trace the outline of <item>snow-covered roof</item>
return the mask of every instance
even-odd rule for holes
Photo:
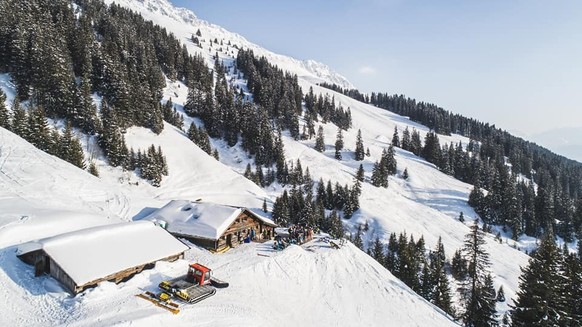
[[[55,236],[28,243],[18,250],[22,254],[42,248],[79,286],[126,269],[142,265],[184,252],[190,248],[150,221],[138,221],[101,226],[84,229]]]
[[[154,221],[165,221],[167,224],[166,229],[171,232],[182,235],[186,235],[215,240],[219,238],[228,228],[242,212],[246,210],[258,219],[271,226],[275,226],[273,221],[265,217],[259,215],[245,208],[205,202],[193,202],[185,200],[172,200],[168,204],[149,215],[146,219]]]

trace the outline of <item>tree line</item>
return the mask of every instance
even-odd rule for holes
[[[511,232],[514,239],[524,234],[539,237],[551,228],[559,236],[570,242],[582,236],[582,165],[576,162],[555,154],[535,144],[514,136],[491,125],[451,113],[434,105],[421,102],[402,96],[391,96],[380,93],[373,93],[364,96],[358,92],[323,83],[323,86],[363,101],[408,117],[412,120],[424,124],[431,129],[424,138],[424,145],[417,131],[405,129],[402,133],[395,129],[392,144],[422,157],[434,164],[442,171],[460,180],[475,185],[469,203],[487,224],[498,225]],[[440,144],[437,133],[446,134],[456,133],[470,138],[469,144]]]

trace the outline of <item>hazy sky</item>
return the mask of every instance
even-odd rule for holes
[[[347,78],[362,91],[377,91],[403,94],[421,100],[432,102],[446,109],[485,121],[519,134],[532,134],[561,127],[582,127],[582,1],[415,1],[393,0],[315,0],[271,1],[263,0],[241,1],[216,0],[200,1],[171,0],[175,5],[192,9],[200,18],[227,28],[272,51],[302,59],[312,59],[325,63]]]

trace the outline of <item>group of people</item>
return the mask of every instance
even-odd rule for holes
[[[314,230],[312,227],[305,225],[292,225],[287,228],[286,232],[279,233],[275,236],[275,240],[273,248],[277,250],[282,250],[290,244],[295,244],[300,245],[311,240],[314,234]]]

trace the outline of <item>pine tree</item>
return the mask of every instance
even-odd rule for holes
[[[440,162],[441,156],[441,148],[439,142],[438,136],[434,132],[430,131],[425,135],[425,144],[423,148],[421,153],[422,157],[426,159],[427,161],[436,165]]]
[[[564,284],[564,278],[562,270],[562,259],[560,251],[556,244],[552,233],[548,233],[542,240],[540,246],[531,257],[527,267],[521,269],[522,273],[519,279],[520,283],[515,304],[512,308],[511,315],[513,326],[565,326],[568,316],[564,311],[562,288]]]
[[[361,234],[362,234],[361,226],[358,226],[356,234],[353,240],[353,244],[358,248],[361,250],[363,250],[363,243]]]
[[[365,155],[364,151],[364,147],[361,132],[361,130],[358,130],[356,142],[355,155],[355,160],[357,161],[361,161],[363,160]]]
[[[266,198],[265,198],[263,202],[262,209],[264,213],[268,213]]]
[[[503,286],[502,284],[497,292],[496,300],[499,302],[505,302],[506,298],[505,297]]]
[[[356,174],[356,180],[363,183],[365,175],[364,169],[362,164],[360,164]]]
[[[383,151],[381,161],[384,166],[385,166],[386,174],[388,175],[392,175],[396,174],[397,170],[397,162],[395,158],[394,146],[393,148],[392,144],[388,149]]]
[[[403,132],[402,143],[401,141],[401,146],[403,150],[411,151],[411,145],[410,132],[407,126]]]
[[[463,283],[461,287],[461,294],[463,299],[465,311],[462,315],[463,320],[466,326],[491,326],[495,319],[495,314],[489,310],[490,306],[491,297],[489,293],[490,289],[487,284],[488,272],[490,266],[489,255],[484,248],[485,242],[485,235],[479,228],[477,221],[476,219],[470,231],[466,236],[463,250],[463,254],[468,264],[468,269],[467,278]],[[495,296],[493,295],[493,301],[495,301]]]
[[[569,251],[564,253],[564,270],[565,282],[561,292],[564,298],[565,310],[568,314],[570,316],[569,321],[570,326],[582,324],[582,260],[579,260],[576,254],[570,254]]]
[[[72,130],[71,124],[67,123],[62,137],[59,146],[62,149],[58,152],[63,156],[61,158],[78,167],[85,170],[84,152],[83,154],[82,146],[78,138],[73,135]]]
[[[401,145],[397,126],[395,126],[393,135],[392,140],[391,142],[392,146],[396,147],[400,147]]]
[[[5,104],[6,99],[6,95],[0,87],[0,127],[10,130],[11,128],[10,120],[10,116]]]
[[[339,239],[343,238],[345,233],[344,230],[343,224],[340,219],[338,213],[337,215],[337,211],[333,210],[328,218],[328,220],[330,220],[332,228],[330,232],[331,236],[337,239]]]
[[[484,278],[483,285],[479,286],[478,292],[479,294],[479,305],[477,308],[477,312],[476,317],[480,317],[480,319],[474,323],[474,326],[497,326],[498,324],[496,318],[497,317],[496,310],[496,295],[492,277],[490,273],[487,273]]]
[[[44,111],[41,106],[30,110],[28,117],[28,134],[24,136],[27,140],[41,150],[47,152],[52,148],[52,143],[50,137],[50,133]]]
[[[99,174],[98,169],[94,161],[91,161],[88,169],[89,173],[97,177],[99,177]]]
[[[422,143],[419,132],[415,129],[413,127],[412,135],[411,133],[410,148],[409,152],[410,151],[416,155],[418,155],[417,156],[421,154],[422,147]]]
[[[342,159],[341,152],[343,149],[344,144],[343,141],[343,137],[341,128],[338,128],[338,130],[335,143],[335,157],[337,160],[341,160]]]
[[[375,237],[374,243],[372,251],[372,257],[378,262],[383,265],[384,265],[385,259],[384,261],[384,256],[383,249],[384,249],[383,245],[380,241],[379,237]]]
[[[386,169],[386,165],[381,162],[375,162],[372,172],[371,179],[372,186],[373,185],[377,187],[383,187],[387,188],[388,186],[388,175]]]
[[[318,152],[322,152],[325,151],[325,147],[324,134],[323,127],[320,125],[318,129],[318,130],[315,142],[315,147],[314,147]]]
[[[454,310],[452,306],[452,297],[448,279],[446,273],[446,259],[444,247],[441,237],[439,237],[436,250],[431,254],[431,283],[433,287],[429,301],[450,315],[454,315]]]
[[[451,268],[453,277],[458,280],[461,281],[465,279],[467,275],[467,262],[465,258],[463,257],[462,252],[461,250],[457,250],[454,255],[452,259]]]

